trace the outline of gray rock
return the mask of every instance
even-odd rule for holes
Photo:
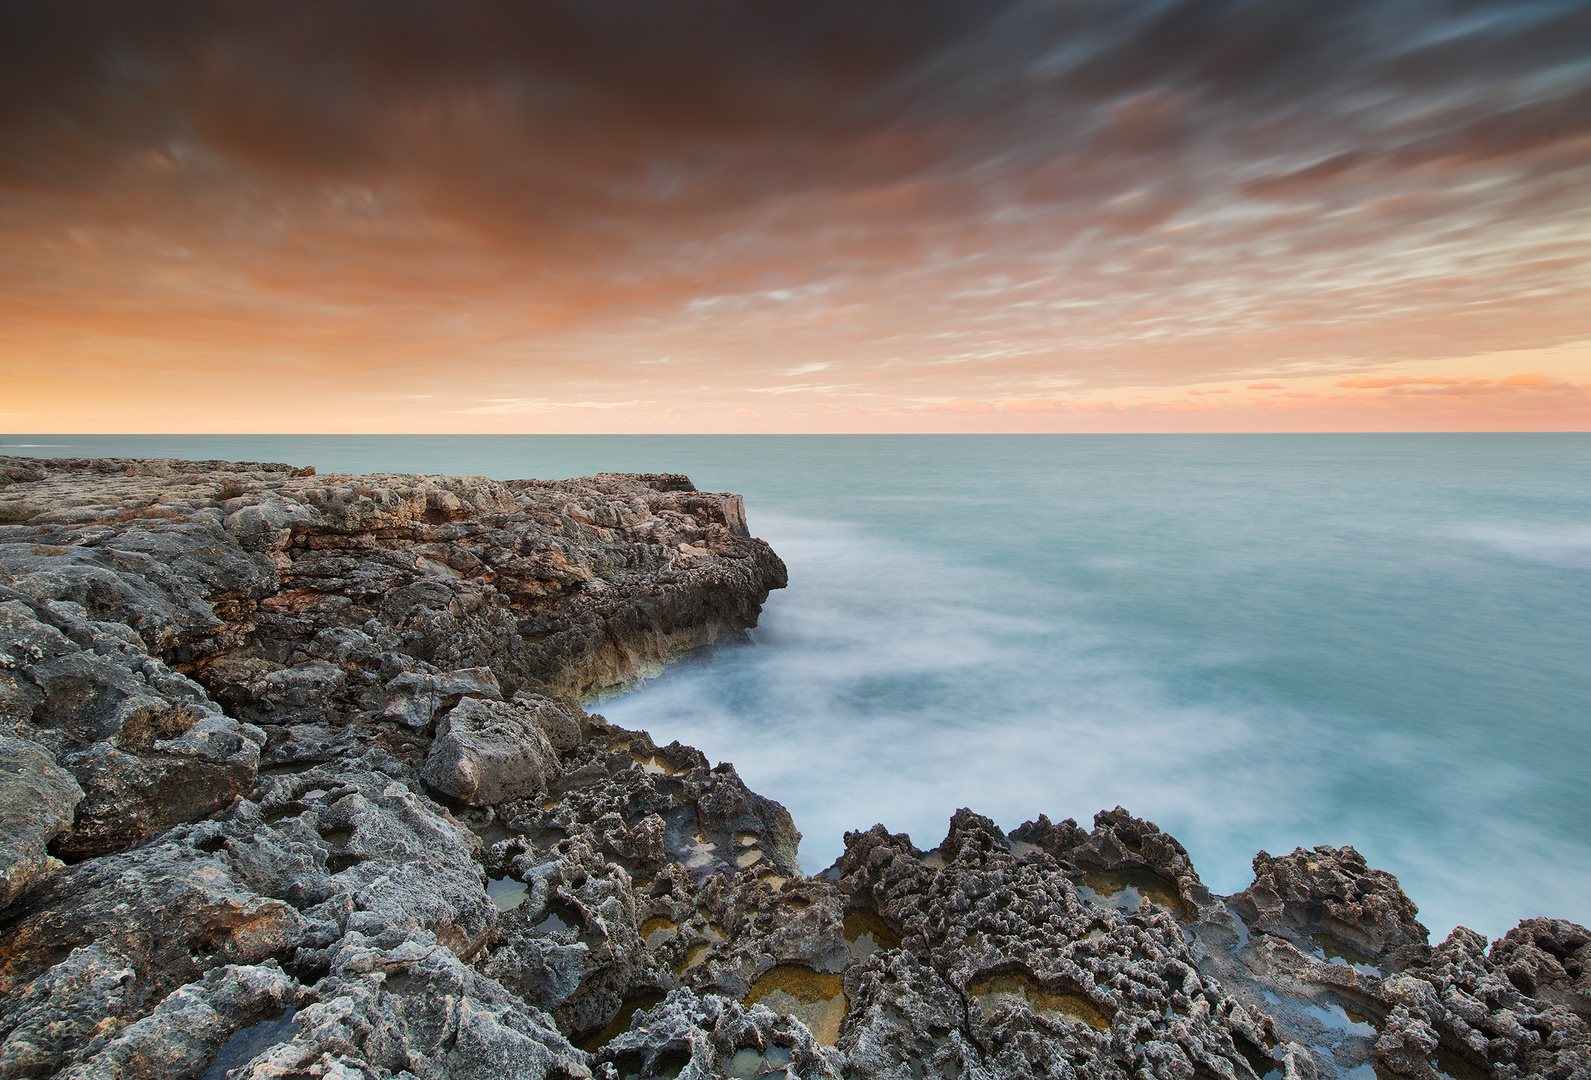
[[[295,1017],[296,1037],[259,1055],[236,1074],[243,1080],[281,1080],[304,1075],[316,1065],[322,1075],[380,1077],[406,1076],[424,1080],[503,1080],[508,1077],[538,1080],[553,1075],[579,1080],[591,1077],[585,1054],[568,1043],[546,1014],[522,1002],[459,962],[452,952],[422,934],[388,945],[380,945],[353,931],[331,948],[330,972],[317,986],[319,1001],[302,1009]]]
[[[1429,931],[1415,919],[1419,910],[1402,891],[1393,875],[1371,868],[1353,847],[1337,849],[1322,844],[1307,852],[1300,848],[1288,856],[1273,857],[1262,851],[1254,859],[1255,880],[1236,901],[1255,913],[1256,927],[1270,933],[1305,938],[1317,933],[1330,934],[1375,957],[1403,946],[1426,944]]]
[[[47,853],[45,845],[68,829],[73,821],[73,812],[84,794],[71,775],[57,766],[41,746],[12,737],[0,737],[0,910],[39,885],[63,865]]]
[[[15,987],[0,1010],[0,1078],[49,1076],[83,1052],[91,1053],[123,1027],[129,1014],[136,1015],[141,1001],[137,969],[127,958],[98,942],[77,947],[33,979]]]
[[[558,756],[536,722],[537,709],[518,703],[488,702],[468,698],[463,700],[438,723],[438,734],[419,776],[436,791],[478,806],[507,802],[539,793],[561,772]]]
[[[790,815],[693,749],[609,726],[576,700],[653,672],[673,654],[751,625],[785,568],[747,529],[739,497],[698,493],[684,477],[603,475],[559,482],[383,475],[336,477],[264,463],[0,460],[0,757],[22,746],[23,775],[58,785],[33,816],[7,817],[7,856],[28,884],[0,924],[0,1076],[195,1076],[213,1064],[259,1078],[311,1075],[375,1078],[633,1075],[919,1078],[931,1076],[1333,1080],[1362,1073],[1591,1079],[1587,930],[1566,922],[1532,919],[1492,947],[1464,930],[1433,950],[1398,884],[1344,847],[1257,858],[1255,884],[1234,898],[1211,896],[1178,841],[1120,807],[1096,815],[1091,830],[1041,817],[1008,835],[966,810],[932,852],[880,827],[848,835],[846,855],[819,879],[801,875]],[[48,847],[79,863],[49,872]],[[594,1062],[567,1040],[598,1046]]]
[[[534,724],[547,739],[553,748],[561,753],[574,750],[579,746],[586,732],[581,723],[581,712],[544,695],[521,691],[514,696],[514,703],[530,710]]]
[[[233,1033],[266,1017],[281,1014],[293,1001],[298,985],[273,963],[257,966],[228,965],[172,992],[148,1015],[125,1028],[101,1050],[65,1071],[63,1080],[186,1080],[202,1076]]]
[[[385,684],[388,704],[382,714],[384,719],[391,719],[415,729],[428,729],[438,714],[449,710],[464,697],[471,696],[491,700],[501,700],[503,696],[499,683],[489,668],[471,668],[438,674],[411,671],[399,674]]]

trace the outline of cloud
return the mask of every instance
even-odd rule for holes
[[[1397,381],[1410,362],[1585,339],[1591,251],[1580,193],[1591,178],[1591,7],[1582,2],[1432,6],[1385,0],[1297,6],[1276,0],[993,0],[777,0],[642,6],[607,0],[467,0],[453,5],[181,5],[7,8],[0,15],[0,344],[38,391],[19,409],[71,419],[82,388],[140,373],[148,404],[228,376],[236,399],[273,375],[309,393],[352,393],[377,372],[413,399],[457,400],[456,382],[496,388],[497,398],[447,415],[512,417],[558,403],[590,411],[633,375],[651,403],[705,384],[741,405],[752,393],[816,404],[839,392],[881,400],[1013,400],[1312,372],[1358,372],[1341,389],[1417,391],[1451,384]],[[640,368],[688,356],[689,384]],[[825,382],[784,382],[822,369]]]
[[[506,414],[551,411],[565,409],[587,409],[606,410],[630,408],[643,403],[636,401],[575,401],[544,399],[511,398],[490,400],[477,406],[451,411],[464,414]]]
[[[1335,385],[1340,387],[1362,389],[1378,389],[1398,386],[1422,384],[1441,385],[1450,385],[1459,381],[1437,377],[1416,378],[1407,376],[1399,376],[1387,378],[1362,376],[1355,376],[1338,381]]]

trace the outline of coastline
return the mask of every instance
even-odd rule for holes
[[[799,1075],[892,1076],[931,1066],[948,1075],[1353,1075],[1364,1067],[1405,1075],[1576,1075],[1591,1068],[1587,932],[1557,920],[1532,920],[1491,946],[1463,929],[1433,949],[1399,885],[1345,848],[1255,858],[1256,884],[1232,898],[1209,895],[1177,841],[1119,808],[1096,817],[1092,832],[1040,818],[1006,834],[969,810],[957,814],[944,843],[926,852],[879,826],[846,836],[847,852],[825,876],[801,877],[790,815],[690,748],[611,727],[577,702],[754,621],[769,589],[784,587],[784,564],[748,530],[739,496],[699,494],[682,476],[608,474],[562,483],[396,475],[324,476],[276,465],[2,458],[0,501],[7,639],[6,851],[0,1075],[204,1075],[235,1034],[298,1010],[279,1041],[231,1064],[252,1077],[289,1076],[316,1063],[354,1075],[602,1075],[604,1066],[708,1076],[787,1067]],[[127,912],[164,919],[143,938],[125,925]],[[448,996],[469,1006],[442,1019],[434,1003]]]

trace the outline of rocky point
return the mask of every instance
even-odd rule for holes
[[[1039,817],[1008,833],[966,809],[932,849],[879,825],[847,835],[845,855],[820,876],[802,874],[790,814],[690,747],[610,725],[581,704],[657,671],[673,656],[754,626],[769,591],[787,583],[783,562],[749,532],[739,496],[697,492],[685,476],[604,474],[563,482],[393,475],[335,476],[261,463],[0,458],[0,1078],[587,1078],[1019,1078],[1591,1080],[1591,932],[1565,920],[1531,919],[1492,944],[1462,927],[1434,946],[1397,881],[1345,846],[1255,856],[1255,883],[1234,897],[1210,894],[1178,841],[1118,806],[1084,827]]]

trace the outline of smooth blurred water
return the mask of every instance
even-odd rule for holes
[[[659,680],[599,706],[611,720],[696,745],[790,809],[803,833],[802,862],[820,870],[842,850],[842,832],[880,822],[932,847],[957,806],[971,806],[1009,828],[1040,813],[1082,820],[1119,803],[1178,836],[1212,889],[1244,888],[1254,851],[1349,843],[1400,878],[1436,934],[1459,922],[1494,936],[1528,915],[1591,918],[1591,434],[1465,434],[1461,435],[568,437],[14,436],[0,442],[58,444],[6,453],[244,458],[315,464],[322,472],[384,470],[559,478],[602,470],[686,471],[702,489],[741,491],[753,526],[790,564],[791,588],[772,597],[756,632],[670,668]]]

